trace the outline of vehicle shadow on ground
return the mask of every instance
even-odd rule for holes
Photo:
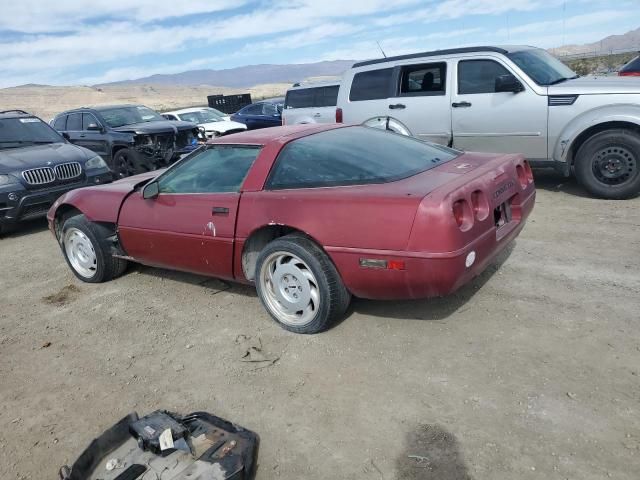
[[[5,239],[14,238],[18,238],[29,235],[42,232],[48,229],[48,226],[46,218],[41,218],[32,220],[29,221],[21,222],[12,227],[10,231],[0,234],[0,240]]]
[[[579,185],[575,177],[565,177],[553,169],[547,168],[542,169],[534,169],[534,180],[537,189],[553,192],[559,192],[583,198],[594,198],[584,188]]]
[[[426,320],[434,321],[446,319],[456,312],[463,311],[464,307],[482,287],[501,267],[504,262],[508,259],[515,247],[517,241],[512,241],[503,251],[499,253],[497,258],[477,277],[449,296],[418,300],[402,300],[398,301],[384,300],[373,300],[354,298],[347,313],[346,319],[354,313],[380,317],[403,319]]]
[[[461,453],[456,437],[441,426],[436,424],[420,425],[414,430],[407,433],[405,443],[405,449],[401,455],[396,458],[396,469],[398,474],[397,478],[403,480],[472,480]]]

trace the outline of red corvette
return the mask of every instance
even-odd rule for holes
[[[218,138],[167,169],[127,178],[111,184],[71,191],[57,200],[48,213],[49,224],[73,273],[84,282],[105,282],[123,273],[128,261],[197,273],[255,285],[259,296],[270,315],[286,329],[301,333],[320,332],[345,313],[352,295],[375,299],[404,299],[448,295],[482,271],[521,230],[534,205],[535,191],[531,169],[521,155],[464,153],[388,132],[359,126],[303,125],[265,129]]]

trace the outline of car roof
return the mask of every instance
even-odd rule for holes
[[[138,104],[108,104],[110,105],[86,106],[79,107],[72,109],[66,110],[56,115],[57,116],[81,111],[92,110],[99,112],[110,109],[114,108],[135,107],[144,107],[149,108],[144,105]]]
[[[464,53],[469,53],[492,52],[506,54],[511,52],[525,50],[535,48],[530,46],[520,45],[511,45],[507,46],[476,46],[448,49],[429,51],[416,53],[363,61],[354,63],[352,68],[363,66],[402,60],[425,57],[436,56],[443,56]]]
[[[296,83],[287,90],[292,90],[318,88],[330,86],[340,86],[341,82],[340,80],[336,80],[332,81],[327,81],[307,83]]]
[[[266,145],[270,143],[287,141],[315,134],[324,131],[348,127],[352,125],[338,124],[300,124],[298,125],[292,125],[251,130],[224,136],[208,141],[207,144],[224,144],[247,145]]]
[[[37,117],[34,115],[22,110],[18,109],[12,109],[10,110],[0,111],[0,118],[4,119],[9,118]]]
[[[163,112],[163,114],[177,114],[188,113],[197,112],[205,110],[214,110],[210,107],[204,106],[200,107],[193,107],[176,110]]]
[[[264,99],[253,103],[270,103],[274,104],[279,103],[284,103],[285,99],[284,97],[273,97],[275,98]]]

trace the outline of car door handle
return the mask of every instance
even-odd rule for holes
[[[229,215],[229,208],[225,207],[213,207],[212,210],[212,215]]]
[[[313,117],[318,118],[322,116],[322,114],[320,113],[315,113],[313,116]]]
[[[452,103],[452,107],[455,108],[464,108],[471,107],[472,105],[471,103],[466,101],[461,101],[463,102],[456,102]]]
[[[389,105],[389,109],[402,109],[406,108],[406,105],[397,103],[399,104],[393,104]]]

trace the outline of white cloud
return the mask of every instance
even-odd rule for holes
[[[183,2],[177,2],[173,0],[93,0],[89,2],[78,0],[22,0],[13,2],[7,1],[3,2],[0,18],[0,29],[31,33],[57,32],[74,30],[83,26],[89,21],[107,17],[130,20],[146,23],[159,20],[195,14],[201,14],[221,11],[239,7],[247,3],[247,0],[190,0]]]

